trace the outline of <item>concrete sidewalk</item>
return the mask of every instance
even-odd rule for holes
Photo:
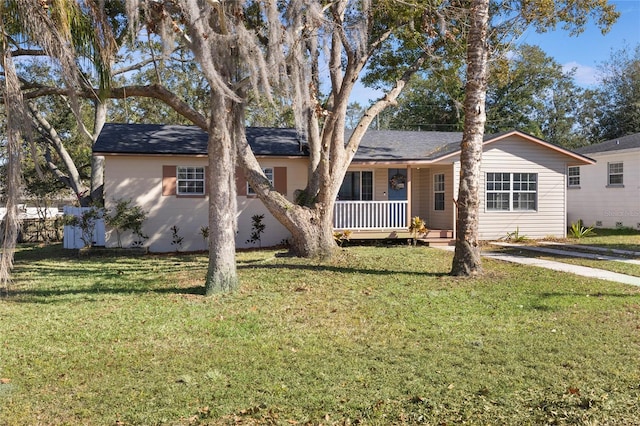
[[[636,257],[640,258],[640,252],[636,251],[617,249],[613,249],[602,247],[584,245],[576,244],[569,244],[557,242],[547,241],[540,241],[539,244],[549,246],[563,247],[573,249],[577,251],[581,249],[596,252],[605,253],[611,255],[622,255]]]
[[[599,260],[613,261],[632,264],[640,265],[640,260],[623,257],[580,251],[578,250],[581,249],[592,251],[601,251],[599,247],[567,245],[566,248],[573,248],[574,250],[557,249],[551,248],[525,245],[503,242],[495,242],[491,244],[503,247],[521,248],[526,250],[557,255]],[[640,253],[625,251],[624,254],[640,256]],[[561,244],[554,244],[557,248]]]
[[[632,285],[640,287],[640,277],[632,276],[600,269],[564,263],[555,261],[545,260],[529,257],[483,251],[480,254],[485,257],[513,263],[535,266],[558,271],[571,273],[578,275]],[[496,245],[502,245],[520,248],[528,250],[533,247],[507,243],[500,243]],[[584,253],[572,252],[572,256],[581,257],[585,257]],[[455,247],[441,247],[453,251]],[[568,252],[563,250],[561,253],[566,256]],[[561,250],[553,250],[557,252]]]
[[[632,276],[604,270],[593,268],[540,259],[527,257],[487,252],[483,252],[481,256],[509,262],[536,266],[558,271],[571,273],[582,276],[595,278],[632,285],[640,287],[640,277]]]

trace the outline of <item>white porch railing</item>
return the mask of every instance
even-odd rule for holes
[[[334,216],[333,221],[335,229],[349,229],[353,230],[374,229],[404,229],[408,227],[407,220],[407,213],[408,203],[405,199],[404,201],[336,201],[334,208]]]

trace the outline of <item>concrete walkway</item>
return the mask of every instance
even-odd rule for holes
[[[572,273],[577,275],[632,285],[640,287],[640,277],[633,276],[599,269],[553,261],[515,255],[482,251],[481,256],[508,262],[540,267],[558,271]],[[571,252],[563,250],[547,249],[558,253],[552,254],[561,254],[567,256],[590,258],[589,253],[579,252]],[[543,248],[507,243],[496,243],[496,245],[511,247],[515,247],[528,250],[539,251],[546,250]],[[609,258],[601,260],[607,260],[626,261],[635,259],[624,259],[611,256],[602,256]],[[452,251],[455,247],[440,247]],[[640,253],[629,252],[634,254],[640,255]]]
[[[608,255],[579,251],[581,249],[593,251],[601,251],[599,247],[583,246],[566,246],[566,247],[575,249],[573,251],[561,249],[556,249],[544,247],[532,246],[511,243],[503,242],[495,242],[491,244],[504,247],[514,247],[521,248],[526,250],[539,252],[557,255],[590,259],[597,260],[602,260],[619,262],[640,265],[640,259],[633,259]],[[625,251],[625,254],[632,255],[636,255],[640,257],[640,253]],[[559,244],[554,244],[555,246],[559,246]]]
[[[571,273],[582,276],[595,278],[632,285],[640,287],[640,277],[632,276],[600,269],[535,258],[498,253],[486,252],[482,252],[482,256],[510,262],[541,267],[558,271]],[[562,250],[508,243],[497,242],[492,244],[505,247],[514,247],[532,251],[560,255],[593,259],[625,262],[636,264],[640,264],[638,260],[583,252]],[[630,252],[626,254],[632,253],[640,255],[640,253]],[[591,249],[585,245],[584,249]]]
[[[636,257],[640,258],[640,252],[636,251],[616,249],[612,249],[601,247],[583,245],[573,244],[567,244],[558,242],[546,241],[540,241],[539,244],[549,246],[558,246],[573,249],[579,251],[580,249],[595,252],[606,253],[612,255],[624,255],[629,256]]]

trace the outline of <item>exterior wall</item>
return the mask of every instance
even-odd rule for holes
[[[430,229],[442,229],[444,230],[453,229],[454,225],[454,206],[453,202],[454,196],[454,191],[453,178],[454,180],[453,168],[451,165],[435,167],[428,169],[429,177],[428,204],[428,220],[427,224]],[[445,210],[436,211],[434,207],[435,200],[434,187],[434,174],[445,174]]]
[[[606,228],[626,227],[640,229],[640,149],[628,149],[587,155],[597,161],[596,165],[580,166],[580,187],[568,187],[568,220],[569,224],[582,220],[585,225]],[[623,162],[623,186],[608,186],[608,165],[612,162]]]
[[[482,156],[480,192],[479,237],[482,241],[503,238],[509,233],[516,231],[529,238],[566,237],[566,158],[554,151],[515,136],[492,143],[486,146]],[[487,211],[485,199],[485,180],[487,172],[532,173],[537,173],[537,211],[530,212],[520,211],[499,212]]]
[[[426,222],[429,228],[428,214],[429,187],[431,183],[429,178],[430,174],[428,168],[414,168],[411,170],[412,178],[412,191],[411,195],[412,199],[412,206],[411,217],[417,216],[421,218]]]
[[[528,141],[517,136],[512,136],[486,145],[482,156],[480,185],[479,238],[483,240],[493,240],[500,239],[517,230],[521,234],[529,238],[538,239],[549,237],[565,238],[567,225],[566,216],[566,157],[552,150]],[[485,177],[487,172],[518,173],[538,173],[537,198],[537,211],[487,211],[485,195],[486,187]],[[454,183],[453,188],[456,200],[458,196],[460,164],[457,160],[453,168]]]
[[[434,230],[449,230],[453,229],[454,221],[454,205],[452,201],[454,197],[453,167],[450,165],[442,165],[417,168],[412,169],[413,182],[412,201],[412,216],[419,216],[426,222],[427,228]],[[445,174],[445,210],[435,210],[434,177],[437,174]]]
[[[145,244],[151,252],[167,252],[176,251],[176,247],[172,244],[172,234],[171,227],[175,225],[179,227],[179,235],[185,239],[180,250],[185,251],[205,250],[206,244],[200,233],[200,229],[208,225],[208,197],[179,197],[162,195],[162,169],[164,165],[192,166],[206,166],[207,162],[206,158],[167,156],[144,157],[140,156],[107,156],[105,164],[105,207],[112,208],[115,204],[116,199],[130,199],[147,212],[148,217],[143,226],[143,230],[149,237]],[[238,248],[254,246],[246,242],[251,232],[251,217],[256,214],[264,214],[265,231],[262,236],[262,246],[277,245],[289,236],[289,232],[269,214],[264,206],[257,198],[250,196],[238,196],[238,226],[236,242]],[[261,160],[263,167],[287,167],[287,198],[292,200],[295,189],[303,187],[306,182],[306,159],[272,159]],[[107,231],[106,245],[111,248],[117,245],[115,233]],[[131,236],[125,235],[122,242],[126,248],[132,241]]]

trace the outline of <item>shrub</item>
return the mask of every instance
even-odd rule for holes
[[[350,230],[345,230],[343,231],[337,231],[333,233],[333,237],[335,242],[341,247],[342,247],[345,242],[349,241],[352,233]]]
[[[127,231],[131,231],[137,238],[132,245],[135,246],[142,246],[143,242],[149,237],[142,232],[142,226],[147,217],[147,213],[138,206],[132,206],[131,200],[117,200],[116,205],[113,211],[108,211],[105,217],[105,223],[116,231],[117,241],[118,248],[122,248],[121,234]]]
[[[508,241],[517,242],[523,242],[529,239],[526,235],[520,233],[519,231],[519,227],[518,226],[514,232],[507,233],[506,237],[504,238]]]
[[[97,221],[103,217],[103,211],[96,207],[92,207],[84,211],[78,216],[72,215],[65,215],[64,224],[81,228],[81,239],[83,242],[85,247],[89,247],[93,246],[93,237]]]
[[[569,231],[570,235],[575,238],[580,239],[588,236],[595,235],[597,234],[593,231],[594,227],[593,226],[587,227],[584,226],[582,220],[578,220],[578,221],[571,224]]]
[[[266,226],[263,222],[264,216],[263,214],[257,214],[252,216],[252,231],[249,239],[245,242],[254,244],[257,243],[261,246],[261,235],[264,231]]]
[[[175,246],[176,247],[176,251],[180,251],[182,247],[184,239],[184,237],[179,235],[180,228],[176,225],[174,225],[169,229],[171,229],[172,235],[172,240],[171,245]]]
[[[418,235],[423,234],[427,232],[427,228],[424,220],[417,216],[412,218],[411,223],[408,229],[412,236],[412,242],[415,247],[417,241]]]

